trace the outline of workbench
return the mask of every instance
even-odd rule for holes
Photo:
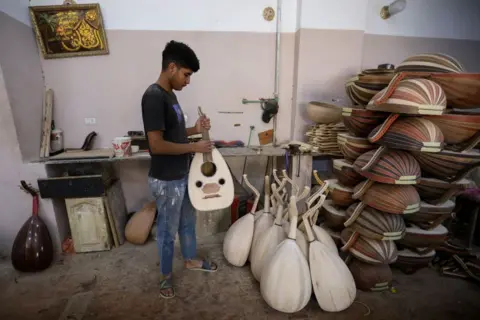
[[[84,171],[92,174],[118,177],[117,184],[122,185],[121,189],[130,190],[124,194],[128,197],[135,198],[142,194],[147,193],[146,176],[145,170],[151,157],[148,152],[141,151],[127,157],[80,158],[66,159],[43,159],[36,161],[45,164],[48,178],[52,179],[68,177],[64,172],[80,172]],[[327,160],[331,157],[314,153],[308,153],[297,156],[293,155],[286,157],[287,150],[279,147],[265,146],[254,146],[250,147],[229,147],[217,148],[228,163],[229,158],[240,158],[240,160],[256,157],[267,157],[261,162],[266,161],[270,173],[272,168],[278,168],[281,177],[281,170],[288,166],[288,175],[301,191],[305,186],[312,187],[313,159]],[[223,212],[203,212],[198,215],[197,227],[197,236],[205,236],[219,232],[230,224],[230,215]],[[68,216],[64,198],[53,199],[55,214],[59,230],[60,238],[63,239],[69,232]],[[263,186],[263,174],[257,169],[255,174],[251,175],[251,180],[256,180],[260,193]],[[331,164],[326,168],[316,169],[320,172],[331,170]],[[142,175],[135,181],[131,181],[134,175]],[[253,165],[258,165],[260,161],[250,160]],[[241,163],[236,162],[237,172],[241,167]],[[116,197],[121,200],[122,195]],[[139,167],[141,172],[136,173]],[[217,225],[211,227],[212,223]],[[224,221],[219,222],[220,218]]]

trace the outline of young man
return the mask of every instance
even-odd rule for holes
[[[184,264],[187,269],[213,272],[217,270],[217,264],[196,258],[196,215],[189,198],[187,184],[191,153],[211,151],[213,142],[204,140],[194,143],[189,143],[187,136],[199,133],[204,129],[210,129],[210,119],[203,117],[198,119],[194,127],[186,128],[184,116],[173,90],[179,91],[189,84],[191,75],[199,70],[199,62],[193,50],[185,44],[171,40],[166,46],[162,54],[162,71],[157,81],[146,89],[142,99],[142,115],[151,157],[151,163],[148,180],[150,190],[155,198],[157,207],[157,243],[160,260],[161,282],[161,296],[165,298],[173,298],[175,294],[172,282],[172,266],[175,236],[178,231]]]

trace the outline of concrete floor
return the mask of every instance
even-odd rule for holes
[[[220,270],[212,274],[184,270],[178,251],[175,263],[175,277],[177,288],[177,297],[170,300],[161,299],[158,295],[158,272],[156,246],[152,241],[144,246],[124,245],[109,252],[65,256],[49,269],[39,274],[19,274],[12,269],[9,261],[0,261],[0,319],[10,320],[33,319],[55,320],[60,319],[83,319],[66,315],[64,310],[84,302],[86,309],[83,320],[104,319],[126,320],[147,319],[315,319],[456,319],[477,319],[480,311],[480,287],[464,280],[441,277],[432,270],[426,269],[410,276],[394,271],[396,292],[371,293],[359,292],[356,299],[362,303],[355,303],[346,311],[334,314],[323,312],[313,299],[305,309],[293,315],[283,314],[268,307],[261,297],[258,284],[251,275],[249,267],[238,268],[230,266],[223,258],[218,237],[202,240],[200,251],[207,254],[219,264]],[[370,308],[370,314],[365,316],[367,310],[363,304]]]

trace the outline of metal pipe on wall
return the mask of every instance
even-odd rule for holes
[[[280,65],[280,55],[281,33],[281,25],[282,3],[283,0],[277,0],[276,24],[276,37],[275,60],[275,65],[274,88],[274,97],[279,103],[279,87]],[[273,132],[274,130],[273,139],[273,146],[276,146],[277,138],[276,140],[277,124],[277,114],[273,118]]]

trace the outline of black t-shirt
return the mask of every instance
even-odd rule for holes
[[[145,133],[148,141],[147,131],[163,131],[163,136],[164,140],[176,143],[189,143],[188,140],[184,116],[181,108],[174,93],[165,90],[157,84],[152,84],[146,90],[142,98],[142,115]],[[149,176],[161,180],[176,180],[181,179],[188,174],[190,158],[190,154],[174,155],[164,155],[152,154],[150,147],[149,152],[151,156],[151,160]]]

